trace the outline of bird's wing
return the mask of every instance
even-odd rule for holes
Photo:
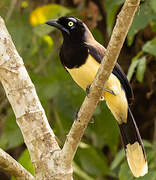
[[[118,63],[116,63],[112,72],[113,74],[117,76],[117,77],[120,81],[126,93],[126,96],[128,100],[129,105],[130,104],[134,98],[133,91],[129,82],[128,81],[128,80],[125,74]]]
[[[132,103],[131,102],[133,99],[133,92],[130,84],[129,83],[127,78],[125,74],[118,63],[117,62],[112,72],[120,81],[120,82],[122,85],[122,86],[126,93],[126,98],[127,96],[128,103]],[[95,41],[92,45],[88,44],[85,45],[88,47],[89,54],[99,63],[101,63],[101,61],[103,58],[105,54],[106,50],[102,45]]]

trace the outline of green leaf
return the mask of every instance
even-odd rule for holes
[[[31,162],[30,156],[27,148],[22,154],[19,159],[18,162],[32,174],[34,174],[34,168]]]
[[[152,149],[148,149],[146,150],[147,154],[147,161],[150,169],[151,168],[156,168],[156,161],[155,156],[156,158],[156,152],[154,147],[154,145]]]
[[[113,169],[117,168],[117,165],[118,167],[120,163],[121,163],[125,156],[125,153],[123,149],[117,153],[115,157],[115,158],[111,164],[111,168],[110,166],[111,170],[115,170]]]
[[[128,72],[127,77],[129,81],[130,81],[134,73],[136,66],[137,68],[138,63],[138,59],[137,58],[134,62],[133,60],[128,70]]]
[[[146,140],[143,140],[143,143],[144,147],[148,148],[152,148],[152,143]]]
[[[129,46],[131,46],[135,35],[136,35],[138,31],[144,28],[151,22],[154,17],[155,16],[153,12],[149,6],[149,1],[146,1],[142,3],[135,16],[130,29],[128,33],[127,40]]]
[[[133,179],[133,175],[130,170],[128,166],[127,162],[125,162],[121,165],[119,173],[119,180],[132,180]]]
[[[142,52],[140,52],[136,55],[138,56],[133,57],[131,64],[128,70],[127,77],[128,80],[130,81],[132,77],[139,62],[139,58],[142,54]]]
[[[155,0],[151,0],[151,7],[154,11],[156,14],[156,1]]]
[[[109,1],[111,0],[106,0],[105,4],[106,8],[105,9],[107,14],[106,18],[107,16],[107,31],[109,35],[111,34],[113,26],[115,21],[115,17],[117,14],[117,12],[121,5],[124,1],[125,0],[113,0]]]
[[[11,149],[9,148],[13,148],[20,145],[24,143],[23,137],[19,128],[16,122],[16,120],[13,112],[10,107],[10,110],[8,112],[8,119],[5,123],[4,126],[0,139],[0,147],[6,150]]]
[[[134,73],[136,68],[137,68],[136,75],[137,80],[140,82],[144,81],[143,80],[144,74],[146,67],[146,58],[145,56],[141,58],[137,58],[139,57],[143,54],[142,53],[141,51],[139,54],[132,59],[132,62],[128,70],[128,74],[127,75],[128,80],[130,81]]]
[[[31,162],[30,156],[27,148],[21,155],[18,161],[20,164],[32,174],[34,174],[34,168]],[[11,180],[15,180],[14,176],[13,178],[12,176]]]
[[[136,77],[139,82],[142,82],[143,80],[144,74],[146,67],[146,57],[145,56],[143,57],[142,58],[138,60],[137,70],[136,73]]]
[[[94,148],[94,147],[84,143],[80,143],[78,150],[76,154],[77,157],[75,158],[79,159],[79,161],[83,169],[90,174],[99,176],[101,175],[105,175],[108,171],[107,160],[105,156],[99,151]]]
[[[148,43],[145,43],[142,49],[143,51],[152,55],[156,56],[156,38],[152,39],[153,40],[146,42]]]
[[[119,132],[118,127],[116,121],[113,116],[112,114],[106,105],[105,102],[101,102],[101,103],[97,108],[94,114],[95,121],[94,123],[89,125],[86,131],[86,134],[92,138],[94,139],[94,144],[99,148],[103,148],[104,145],[109,147],[113,155],[114,154],[115,154],[117,149],[119,138]]]
[[[74,172],[77,176],[85,180],[95,180],[91,177],[84,171],[74,162],[72,164]]]

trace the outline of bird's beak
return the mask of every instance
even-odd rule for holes
[[[55,20],[49,20],[45,22],[47,24],[51,26],[53,26],[59,29],[63,29],[61,28],[64,27],[57,22],[57,19],[53,19]]]
[[[53,26],[57,28],[62,31],[67,32],[65,33],[70,34],[68,29],[67,29],[60,24],[59,24],[57,19],[53,19],[55,20],[49,20],[45,22],[47,24],[51,26]]]

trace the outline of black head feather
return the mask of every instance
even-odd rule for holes
[[[62,17],[56,20],[50,20],[46,22],[49,25],[54,26],[61,30],[62,34],[63,34],[64,40],[72,41],[72,43],[75,42],[82,42],[84,41],[85,27],[84,23],[80,20],[79,19],[74,17],[69,17],[66,16]]]

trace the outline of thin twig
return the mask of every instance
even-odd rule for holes
[[[68,135],[61,153],[61,155],[64,160],[68,165],[69,162],[70,164],[73,159],[79,143],[82,137],[91,117],[96,106],[99,101],[100,98],[103,90],[103,88],[112,71],[118,57],[128,31],[134,17],[136,11],[139,6],[140,0],[126,0],[124,5],[122,9],[117,18],[117,21],[115,26],[107,49],[106,54],[99,69],[95,79],[91,85],[89,97],[86,97],[79,111],[77,120],[73,123],[72,127]]]
[[[11,0],[9,9],[5,19],[7,22],[9,20],[13,12],[15,7],[16,7],[17,1],[18,0]]]
[[[35,180],[33,176],[20,164],[7,153],[1,149],[0,150],[0,167],[7,171],[8,172],[12,175],[18,180]]]
[[[64,138],[65,136],[65,132],[61,121],[58,113],[56,109],[56,108],[53,107],[53,110],[54,116],[59,128],[61,136],[61,138]]]

